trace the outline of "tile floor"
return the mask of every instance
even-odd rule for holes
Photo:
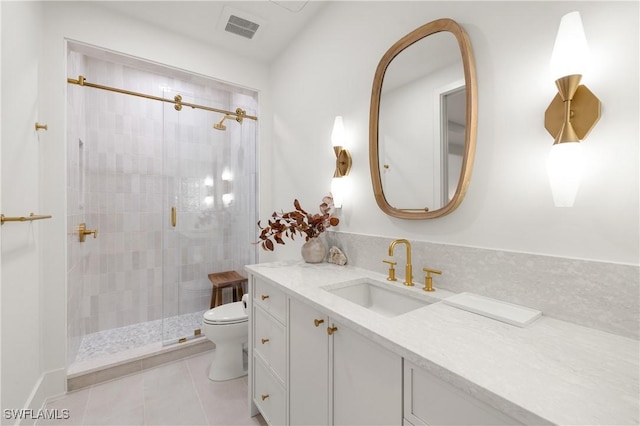
[[[248,410],[247,377],[223,382],[214,382],[207,379],[211,352],[205,352],[201,354],[108,382],[96,385],[70,393],[47,404],[45,410],[68,410],[69,418],[65,420],[37,421],[37,425],[225,425],[267,425],[260,415],[253,418],[249,417]]]

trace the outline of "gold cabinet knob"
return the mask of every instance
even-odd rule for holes
[[[327,327],[327,333],[330,335],[334,334],[338,329],[338,328],[334,326],[332,327]]]
[[[324,320],[322,319],[314,319],[314,323],[315,327],[319,327],[320,324],[324,323]]]
[[[261,338],[261,343],[264,344],[268,343],[269,341],[269,339],[267,338],[263,338],[262,340]]]
[[[268,397],[269,399],[269,394],[263,394],[262,393],[261,398],[263,401],[267,399]]]
[[[264,300],[268,299],[269,297],[269,295],[261,295],[261,299]]]

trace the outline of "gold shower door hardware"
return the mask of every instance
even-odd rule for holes
[[[94,234],[93,235],[93,239],[97,238],[98,234],[98,230],[97,229],[93,230],[87,230],[86,227],[86,223],[82,223],[78,226],[79,242],[85,242],[87,234],[88,235]]]
[[[30,215],[26,217],[22,216],[23,217],[6,217],[4,214],[0,215],[0,225],[2,225],[6,222],[23,222],[39,220],[52,218],[52,216],[50,215],[35,215],[34,213],[30,213]]]
[[[235,117],[236,121],[240,122],[245,118],[257,121],[258,117],[249,115],[239,108],[234,112],[197,104],[185,102],[182,101],[182,97],[178,94],[172,99],[168,99],[161,97],[146,94],[108,86],[87,82],[85,77],[81,75],[77,79],[67,78],[67,84],[74,84],[85,87],[90,87],[143,98],[153,100],[170,103],[174,104],[174,108],[178,111],[182,110],[183,106],[191,107],[193,109],[200,109],[232,116]]]
[[[176,227],[177,221],[177,211],[175,206],[171,207],[171,223],[172,227]]]

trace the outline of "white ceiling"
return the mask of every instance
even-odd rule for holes
[[[94,3],[113,11],[217,47],[225,48],[238,54],[256,59],[269,63],[281,52],[325,5],[324,1],[260,0],[256,1],[102,1]],[[251,40],[226,32],[221,18],[230,8],[242,17],[261,24],[255,35]]]

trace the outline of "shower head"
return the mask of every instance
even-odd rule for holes
[[[243,120],[246,115],[246,112],[240,108],[237,108],[235,114],[236,115],[226,114],[225,114],[221,121],[219,123],[215,123],[212,127],[218,130],[226,130],[226,126],[222,123],[227,119],[233,119],[239,123],[242,124]]]
[[[215,123],[212,127],[218,130],[222,130],[222,131],[226,130],[226,126],[222,123],[228,118],[231,118],[231,116],[227,115],[225,115],[219,123]]]

